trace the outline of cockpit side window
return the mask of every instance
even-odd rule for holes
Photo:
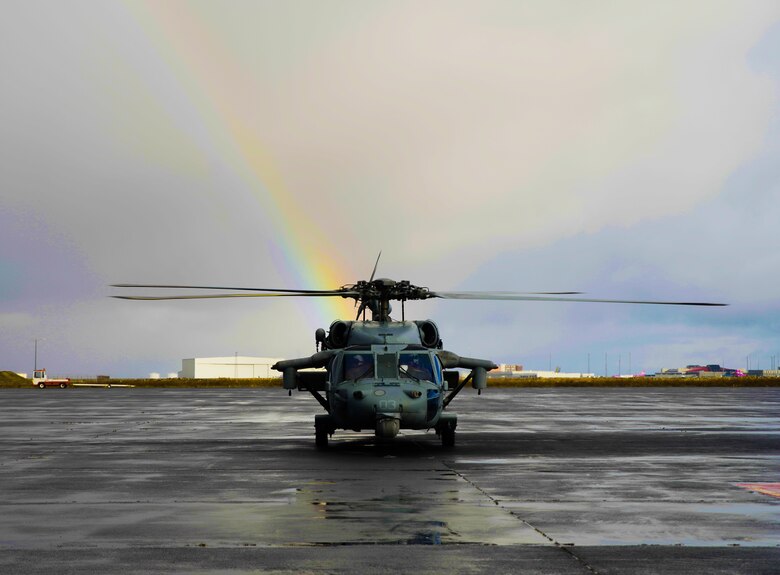
[[[436,381],[440,383],[444,380],[443,379],[442,366],[438,356],[434,356],[434,367],[436,375]]]
[[[408,378],[418,380],[435,381],[430,356],[425,353],[399,353],[399,370],[401,378]]]
[[[358,353],[354,354],[344,354],[344,380],[357,380],[374,376],[374,367],[373,354],[369,353]]]

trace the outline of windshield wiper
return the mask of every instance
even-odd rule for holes
[[[352,380],[356,381],[363,378],[368,377],[373,374],[373,366],[369,366],[366,370]]]
[[[417,377],[413,375],[404,368],[400,366],[399,365],[399,369],[400,373],[404,374],[410,378],[411,378],[417,382],[418,382],[422,381]]]

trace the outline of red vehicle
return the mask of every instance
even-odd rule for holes
[[[32,385],[42,389],[46,387],[59,387],[64,389],[70,385],[70,378],[50,379],[47,377],[45,369],[39,369],[34,371],[32,382]]]

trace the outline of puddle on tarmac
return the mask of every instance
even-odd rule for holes
[[[346,544],[384,544],[395,543],[429,545],[470,543],[499,545],[520,544],[550,545],[549,541],[536,531],[500,507],[473,486],[447,469],[410,470],[406,472],[388,467],[372,477],[370,472],[357,477],[342,475],[335,469],[330,476],[321,475],[309,483],[278,491],[288,496],[286,504],[263,504],[223,505],[202,509],[216,539],[248,541],[260,545],[295,544],[337,545]]]

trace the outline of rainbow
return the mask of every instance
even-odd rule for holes
[[[270,236],[277,239],[270,249],[274,266],[287,285],[304,289],[332,289],[357,279],[343,257],[330,245],[327,234],[318,221],[310,216],[288,191],[274,163],[272,155],[263,144],[261,136],[246,127],[245,118],[252,117],[255,103],[242,98],[246,93],[260,93],[251,86],[251,74],[242,69],[208,27],[208,21],[192,4],[167,2],[127,3],[126,8],[159,52],[170,73],[189,94],[198,94],[190,100],[220,147],[220,151],[244,181],[258,203],[258,210],[265,214],[272,232]],[[312,322],[317,325],[325,325],[337,318],[352,318],[354,301],[340,298],[306,299],[304,306],[315,313]]]

